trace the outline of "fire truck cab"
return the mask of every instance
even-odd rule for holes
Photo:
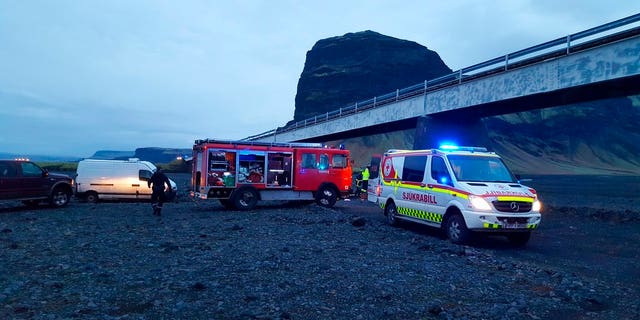
[[[193,149],[192,189],[190,195],[197,199],[218,199],[225,208],[233,208],[241,210],[249,210],[255,207],[258,200],[314,200],[321,206],[332,207],[339,198],[349,194],[352,177],[349,151],[342,148],[328,148],[318,143],[277,143],[205,139],[207,140],[196,140]]]

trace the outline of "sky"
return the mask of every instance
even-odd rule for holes
[[[191,148],[197,138],[240,139],[276,128],[293,119],[297,83],[304,67],[306,54],[318,40],[365,30],[372,30],[391,37],[413,41],[437,52],[445,63],[454,70],[629,16],[640,12],[640,1],[566,0],[448,0],[388,1],[366,0],[285,1],[157,0],[0,0],[0,151],[14,154],[89,157],[97,150],[132,151],[140,147]]]

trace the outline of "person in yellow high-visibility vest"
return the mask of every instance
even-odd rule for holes
[[[369,167],[368,166],[364,168],[362,172],[362,178],[361,191],[360,196],[361,194],[361,199],[363,202],[366,198],[367,200],[367,194],[368,182],[370,175],[369,171]]]

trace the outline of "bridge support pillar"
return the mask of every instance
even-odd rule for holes
[[[414,138],[414,149],[425,149],[436,148],[443,143],[454,144],[462,146],[477,146],[491,148],[486,128],[480,117],[465,117],[441,116],[430,115],[417,118],[416,130]]]

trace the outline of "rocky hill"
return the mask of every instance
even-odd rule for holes
[[[502,155],[515,172],[523,174],[640,174],[640,96],[601,100],[586,103],[483,118],[491,143],[488,147]],[[392,38],[372,31],[365,31],[319,40],[307,54],[305,66],[298,84],[294,122],[344,106],[421,82],[451,72],[435,52],[414,42]],[[381,153],[390,148],[413,148],[414,127],[394,132],[338,141],[327,142],[335,145],[343,143],[351,150],[356,166],[364,166],[372,154]]]
[[[295,101],[294,121],[304,120],[306,118],[331,111],[380,95],[450,73],[451,69],[447,67],[436,52],[414,42],[394,38],[371,31],[363,31],[320,40],[307,53],[304,68],[298,83]]]

